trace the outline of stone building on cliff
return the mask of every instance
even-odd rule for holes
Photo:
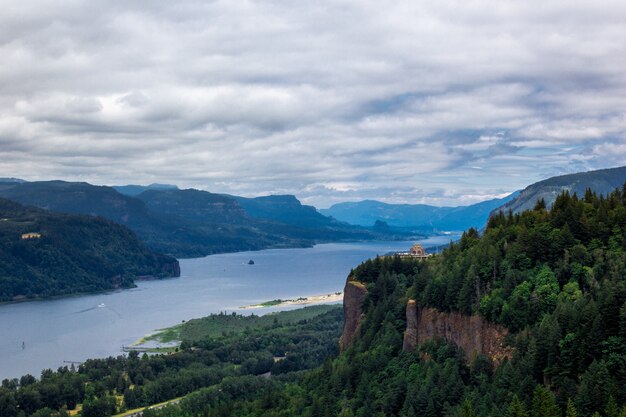
[[[424,248],[418,243],[415,243],[410,249],[408,252],[400,252],[396,254],[402,257],[411,257],[413,258],[424,259],[429,257],[433,255],[432,254],[428,254]]]

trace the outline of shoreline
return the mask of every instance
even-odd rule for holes
[[[295,306],[303,306],[315,304],[322,304],[343,301],[343,291],[337,292],[319,295],[307,296],[284,300],[280,299],[273,300],[251,305],[244,306],[240,306],[239,309],[258,309],[274,307]]]
[[[180,331],[185,321],[181,323],[172,326],[156,330],[147,334],[128,345],[122,346],[125,352],[135,351],[149,353],[170,353],[175,351],[181,345]],[[239,309],[255,309],[288,306],[297,306],[300,307],[293,310],[287,310],[267,312],[260,313],[260,316],[267,314],[270,315],[288,311],[294,311],[305,308],[327,304],[337,303],[343,300],[343,292],[332,293],[305,297],[300,297],[296,299],[280,300],[274,300],[259,304],[239,307]],[[204,317],[193,319],[188,321],[206,318]]]

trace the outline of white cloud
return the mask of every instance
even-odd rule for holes
[[[91,2],[74,0],[61,3],[24,0],[3,5],[0,27],[0,174],[31,179],[59,178],[107,183],[170,182],[218,191],[247,194],[292,193],[321,206],[340,199],[376,198],[390,201],[455,203],[515,190],[548,175],[624,163],[626,131],[626,5],[620,1],[494,2],[482,0],[461,4],[453,0],[430,3],[401,1],[384,6],[372,1],[335,1],[305,2],[265,1]]]

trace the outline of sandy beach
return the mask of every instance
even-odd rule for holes
[[[257,309],[262,308],[295,305],[307,305],[329,303],[342,301],[343,297],[343,292],[336,292],[327,294],[310,296],[300,297],[292,299],[288,299],[284,300],[280,299],[252,305],[238,307],[241,309]]]

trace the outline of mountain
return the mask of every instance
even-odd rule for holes
[[[0,183],[0,197],[15,201],[22,204],[65,213],[84,214],[104,217],[117,223],[123,224],[135,229],[141,226],[149,226],[154,222],[143,202],[134,198],[123,195],[110,187],[93,185],[83,182],[69,182],[55,180],[55,181],[26,182],[22,183],[10,182]]]
[[[553,177],[533,184],[527,187],[514,199],[506,203],[501,207],[496,209],[506,211],[511,210],[516,213],[531,209],[535,206],[536,202],[541,199],[545,200],[547,206],[550,207],[560,193],[567,190],[570,194],[576,193],[579,197],[583,196],[588,187],[597,194],[606,195],[618,187],[621,187],[626,181],[626,166],[624,167],[612,168],[565,175]]]
[[[273,247],[302,247],[321,242],[348,240],[369,240],[379,238],[393,239],[399,234],[382,230],[372,230],[339,222],[317,213],[314,208],[302,205],[294,196],[273,196],[248,199],[191,189],[181,190],[172,186],[149,187],[135,196],[125,195],[111,187],[64,181],[20,182],[0,182],[0,196],[23,204],[60,212],[101,216],[132,229],[147,246],[156,251],[182,257],[197,257],[214,253],[261,249]]]
[[[206,191],[189,189],[187,190],[149,190],[137,196],[156,217],[191,226],[197,231],[209,228],[214,235],[219,235],[222,242],[232,241],[233,249],[238,245],[248,245],[248,249],[256,249],[266,247],[287,247],[308,246],[317,242],[349,240],[369,240],[382,237],[391,237],[392,235],[342,223],[319,214],[313,207],[303,205],[293,196],[270,196],[254,198],[248,198],[210,193]]]
[[[346,225],[340,225],[337,221],[319,213],[315,207],[302,204],[294,195],[271,195],[253,198],[234,197],[249,216],[253,218],[277,221],[294,226],[308,228],[331,227],[340,227]]]
[[[373,200],[366,200],[358,202],[346,202],[336,204],[327,209],[319,209],[320,213],[354,225],[369,226],[373,225],[378,221],[383,221],[390,226],[401,227],[432,227],[432,221],[440,218],[451,211],[451,207],[438,207],[421,204],[412,205],[408,204],[389,204]]]
[[[11,182],[22,183],[27,181],[17,178],[10,177],[12,178],[10,178],[6,177],[0,177],[0,182]]]
[[[177,189],[159,190],[154,189],[143,192],[136,197],[146,205],[150,212],[159,214],[168,218],[177,218],[194,223],[208,222],[213,223],[246,224],[248,220],[245,210],[238,204],[237,200],[231,197],[194,189],[181,190]]]
[[[131,230],[125,227],[99,217],[57,213],[32,207],[25,207],[15,202],[0,198],[0,301],[88,292],[133,286],[133,279],[140,276],[170,277],[180,275],[178,263],[174,258],[152,252],[143,245]]]
[[[320,213],[351,224],[366,226],[372,226],[378,221],[387,223],[390,227],[409,228],[427,230],[465,230],[471,227],[482,228],[486,223],[491,211],[517,196],[517,192],[501,199],[493,199],[467,206],[449,207],[442,207],[420,204],[388,204],[373,200],[367,200],[359,202],[349,202],[336,204],[327,209],[321,209]]]
[[[154,183],[147,186],[129,184],[131,185],[113,186],[111,187],[120,193],[129,196],[133,197],[138,195],[148,190],[163,190],[178,189],[177,185],[165,184]]]

